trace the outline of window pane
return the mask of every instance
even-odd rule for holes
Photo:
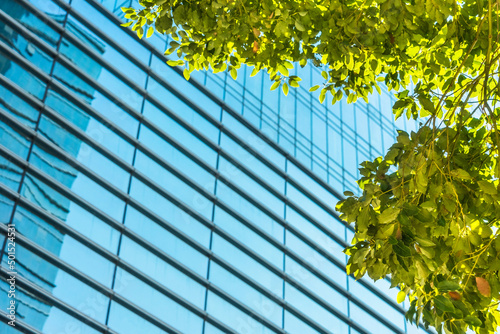
[[[285,324],[284,329],[288,332],[286,333],[295,334],[316,334],[317,330],[314,329],[305,323],[289,312],[285,310],[285,315],[284,320]]]
[[[30,213],[23,208],[19,208],[16,212],[14,219],[16,225],[16,229],[26,237],[45,249],[57,256],[82,272],[110,288],[113,274],[114,265],[98,254],[88,248],[71,237],[62,233],[57,229],[38,217]],[[35,264],[31,264],[26,268],[31,268]],[[78,261],[75,259],[85,259],[85,261]]]
[[[313,241],[323,247],[323,249],[336,258],[341,262],[345,264],[346,258],[345,254],[343,253],[344,247],[336,242],[308,220],[294,210],[287,206],[286,211],[286,219],[291,225],[295,227],[307,237],[308,239]],[[343,234],[338,236],[343,239]]]
[[[137,179],[133,178],[132,181],[130,193],[132,197],[136,199],[152,211],[165,220],[203,245],[208,248],[210,236],[210,230],[184,211],[153,190]]]
[[[41,100],[43,97],[45,90],[45,83],[44,83],[32,74],[24,69],[16,63],[12,61],[2,52],[0,52],[0,63],[3,65],[0,69],[0,73],[21,87],[35,97]]]
[[[207,273],[208,258],[177,237],[146,217],[131,206],[128,206],[125,221],[125,225],[161,250],[168,254],[199,274],[205,278]]]
[[[88,3],[84,1],[76,1],[72,4],[72,8],[77,12],[82,15],[94,25],[98,27],[119,44],[129,52],[131,53],[141,61],[147,64],[149,62],[150,52],[148,51],[138,42],[109,20],[107,19],[93,7]]]
[[[333,306],[334,308],[347,316],[348,314],[348,303],[347,298],[309,271],[288,257],[286,257],[286,272],[289,274],[314,294],[324,300],[328,304]]]
[[[150,149],[176,168],[185,173],[191,178],[206,189],[213,189],[215,177],[183,153],[173,146],[165,141],[151,130],[145,126],[141,126],[141,131],[138,139]]]
[[[280,297],[282,296],[283,286],[283,280],[252,258],[219,236],[214,233],[212,247],[213,252],[218,255],[233,266],[265,287],[273,293]]]
[[[66,174],[65,185],[71,189],[76,194],[80,196],[99,209],[108,214],[114,219],[118,221],[122,221],[124,206],[124,202],[119,199],[110,192],[86,176],[78,172],[61,160],[45,152],[38,150],[38,157],[42,156],[44,160],[35,158],[31,161],[37,167],[48,174],[54,177],[59,177],[61,171]],[[41,190],[42,184],[34,180],[35,178],[30,176],[23,185],[23,196],[33,195],[29,198],[36,203],[40,201],[45,204],[38,204],[53,213],[61,219],[64,220],[68,212],[66,204],[67,200],[65,198],[58,202],[59,195],[50,190]]]
[[[161,284],[200,308],[203,308],[205,300],[205,287],[201,285],[185,274],[167,263],[141,246],[126,237],[123,237],[120,249],[120,258],[127,262]]]
[[[284,211],[284,203],[259,184],[246,174],[224,158],[219,158],[219,169],[223,175],[239,188],[244,190],[246,194],[252,197],[258,201],[265,207],[283,219]]]
[[[220,181],[217,186],[217,197],[233,208],[237,212],[245,218],[256,225],[279,241],[279,242],[283,242],[283,226],[274,220],[248,201]]]
[[[11,200],[7,198],[2,195],[0,195],[0,223],[7,224],[10,220],[11,215],[14,202]],[[4,238],[0,237],[0,241]]]
[[[38,119],[39,111],[34,108],[29,104],[6,88],[7,87],[0,86],[0,104],[1,112],[4,112],[13,116],[19,121],[34,130],[37,119]]]
[[[238,309],[223,299],[210,291],[208,293],[207,309],[208,313],[228,325],[237,332],[243,334],[256,334],[275,333],[268,328],[248,315]]]
[[[289,248],[297,254],[309,264],[316,268],[330,278],[340,285],[346,288],[346,277],[345,270],[340,268],[324,257],[311,247],[291,233],[287,230],[286,240],[286,244],[288,248]]]
[[[282,308],[277,304],[227,271],[216,263],[211,263],[210,270],[210,281],[224,290],[232,296],[261,315],[270,320],[278,326],[282,327]]]
[[[139,333],[156,334],[163,334],[166,332],[161,329],[155,326],[138,315],[129,310],[123,306],[119,304],[112,300],[111,304],[109,318],[108,323],[109,327],[119,333],[124,334],[135,334]]]
[[[2,156],[0,156],[0,183],[8,187],[17,193],[19,185],[21,178],[22,173],[22,169],[8,160]]]
[[[48,120],[41,121],[40,130],[46,134],[47,129],[52,130],[56,129],[60,131],[48,132],[52,134],[46,136],[54,143],[62,142],[61,147],[65,144],[68,149],[66,151],[75,157],[77,161],[81,162],[85,166],[122,191],[126,192],[128,187],[130,175],[124,170],[116,165],[116,164],[87,144],[58,126],[52,123]],[[42,169],[49,170],[49,174],[57,180],[74,178],[74,175],[70,177],[66,171],[56,170],[56,168],[50,169],[46,168],[45,164],[51,164],[58,165],[55,158],[35,145],[30,161]]]
[[[267,166],[246,150],[241,146],[231,139],[225,134],[221,134],[221,147],[225,149],[225,151],[231,154],[231,156],[237,160],[252,171],[261,178],[263,179],[277,190],[282,193],[284,192],[284,179],[273,171]]]
[[[148,81],[148,91],[153,96],[161,103],[171,111],[177,115],[186,122],[205,135],[210,140],[213,142],[217,142],[218,138],[218,129],[207,120],[195,111],[172,92],[167,89],[157,81],[151,78]]]
[[[285,291],[285,296],[286,300],[312,319],[325,328],[331,329],[334,328],[336,329],[335,333],[343,334],[347,334],[349,331],[348,325],[320,306],[299,291],[294,287],[287,283],[286,282]],[[387,333],[385,332],[377,332],[380,333]]]
[[[279,268],[282,269],[283,265],[283,253],[278,249],[260,236],[237,220],[223,209],[215,207],[214,223],[224,229],[224,230],[244,244],[252,249],[258,249],[261,256],[265,258]]]
[[[135,277],[119,268],[116,275],[116,286],[121,287],[119,293],[132,302],[173,327],[184,333],[201,333],[203,323],[202,319],[149,286]],[[143,327],[134,331],[124,331],[127,333],[143,333]]]
[[[193,188],[188,185],[176,176],[162,167],[154,161],[141,152],[137,152],[134,166],[152,179],[156,181],[158,185],[203,216],[211,221],[213,207],[213,203]]]
[[[390,321],[404,332],[405,326],[405,319],[404,315],[388,304],[381,299],[372,292],[358,282],[353,279],[349,276],[349,291],[382,316]]]
[[[47,105],[59,113],[78,127],[91,138],[127,162],[131,163],[133,155],[133,146],[129,143],[119,136],[104,124],[89,115],[53,91],[49,91],[46,101]],[[100,95],[97,95],[98,99],[94,99],[99,111],[125,129],[135,137],[137,129],[137,121],[133,119],[120,109],[118,109],[114,104],[110,104],[108,100],[100,99]],[[52,136],[54,131],[56,135],[58,129],[47,129],[44,133],[48,136]],[[59,127],[55,125],[51,127]]]

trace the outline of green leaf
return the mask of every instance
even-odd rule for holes
[[[144,30],[143,27],[139,27],[141,28],[137,29],[137,35],[139,39],[143,39],[142,38],[144,34]]]
[[[400,305],[406,298],[406,293],[404,291],[400,290],[397,295],[397,301]]]
[[[278,71],[285,76],[289,76],[289,72],[287,68],[282,64],[278,64]]]
[[[461,290],[461,286],[457,283],[450,281],[441,281],[437,286],[438,290],[442,292],[454,291],[458,291]]]
[[[428,178],[426,174],[426,170],[422,168],[419,170],[417,170],[416,178],[416,182],[417,190],[421,193],[426,193],[428,182]]]
[[[121,26],[126,27],[128,27],[134,23],[134,21],[131,21],[121,24]]]
[[[320,93],[319,98],[319,102],[322,104],[324,101],[326,97],[326,92],[328,91],[324,88],[323,88]]]
[[[285,96],[287,96],[288,95],[289,87],[287,83],[284,83],[282,89]]]
[[[230,74],[234,81],[235,80],[237,79],[237,71],[234,67],[230,67]]]
[[[469,315],[464,318],[464,322],[470,325],[475,327],[479,327],[483,324],[482,321],[478,318],[474,316]]]
[[[445,297],[441,295],[437,295],[433,300],[434,300],[434,304],[436,308],[442,311],[447,312],[453,313],[455,310],[455,308],[453,304],[450,300]]]
[[[302,23],[298,20],[295,21],[295,26],[297,30],[301,31],[305,31],[305,29]]]
[[[411,254],[411,249],[402,242],[401,241],[397,241],[399,242],[395,245],[392,245],[393,251],[398,255],[402,257],[411,257],[412,253]]]
[[[469,173],[466,171],[462,169],[459,168],[452,171],[451,170],[451,175],[454,177],[462,179],[468,180],[472,179]]]
[[[493,183],[486,181],[478,181],[478,184],[480,188],[484,193],[492,195],[496,195],[497,193],[497,191]]]
[[[378,217],[378,220],[379,224],[386,224],[392,222],[396,219],[398,215],[401,210],[400,208],[396,208],[390,207],[392,208],[388,208],[381,213]]]
[[[423,109],[429,112],[428,114],[434,114],[435,110],[434,104],[431,101],[427,96],[420,95],[419,94],[418,99]]]
[[[257,67],[254,67],[254,68],[251,73],[250,76],[251,77],[252,77],[258,74],[259,70]]]
[[[186,80],[189,80],[190,78],[190,73],[188,69],[186,67],[183,71],[183,75]]]
[[[300,87],[299,83],[295,80],[290,80],[289,83],[290,86],[293,87],[298,88]]]
[[[154,32],[154,27],[152,26],[150,26],[147,31],[146,38],[148,38],[152,36]]]
[[[274,82],[271,86],[270,90],[272,91],[276,89],[280,84],[282,82],[278,81],[275,81],[277,82]]]
[[[126,14],[135,13],[135,10],[132,8],[124,7],[120,7],[120,8],[122,11],[123,12]]]
[[[184,65],[184,61],[182,60],[168,60],[167,63],[168,65],[173,66],[180,66]]]
[[[435,243],[428,239],[423,238],[416,236],[415,235],[415,239],[421,246],[426,247],[435,247],[436,245]]]
[[[320,86],[318,85],[314,85],[316,86],[312,86],[309,90],[309,92],[312,92],[317,90]]]

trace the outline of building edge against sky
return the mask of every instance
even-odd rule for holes
[[[8,222],[17,225],[16,328],[7,325],[8,286],[7,251],[1,252],[0,285],[0,333],[14,333],[413,333],[424,332],[404,322],[404,308],[395,302],[397,291],[388,289],[389,282],[355,281],[345,275],[346,258],[342,251],[353,234],[336,216],[333,207],[341,191],[353,188],[359,162],[381,155],[393,142],[396,127],[411,130],[416,124],[403,121],[395,125],[390,116],[391,95],[373,96],[371,104],[319,104],[316,94],[306,91],[311,82],[321,82],[319,71],[310,67],[297,70],[305,88],[291,91],[291,97],[269,91],[270,84],[262,73],[253,78],[242,72],[236,82],[225,74],[193,73],[193,79],[187,83],[178,72],[167,66],[162,55],[167,41],[158,36],[142,42],[119,26],[120,6],[130,6],[130,1],[58,0],[16,0],[0,2],[0,231],[4,241]]]

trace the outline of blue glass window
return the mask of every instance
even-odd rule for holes
[[[325,328],[331,329],[335,329],[335,333],[344,334],[349,333],[349,329],[347,324],[343,322],[331,313],[317,304],[290,284],[286,283],[285,286],[285,296],[286,300],[313,320],[315,321]],[[332,306],[336,306],[334,302]],[[386,332],[378,332],[382,334]]]
[[[39,131],[48,138],[51,142],[59,144],[60,147],[64,147],[66,152],[74,156],[76,160],[80,162],[85,166],[92,170],[118,188],[123,191],[126,191],[129,183],[129,174],[87,144],[44,117],[43,117],[40,123]],[[32,153],[31,161],[39,168],[47,170],[47,173],[58,180],[70,178],[72,181],[75,177],[74,173],[70,172],[71,168],[69,167],[65,171],[66,163],[57,163],[57,159],[43,150],[35,146]],[[55,168],[51,169],[48,165],[52,163],[58,165],[59,169]],[[71,187],[71,183],[65,182],[67,186]]]
[[[283,242],[283,226],[278,223],[255,206],[220,181],[217,186],[217,197],[230,206],[237,212],[247,219],[272,236],[280,242]]]
[[[205,300],[205,287],[195,281],[184,273],[174,267],[136,243],[127,237],[123,237],[120,249],[120,257],[145,274],[198,307],[203,308]]]
[[[206,218],[210,220],[212,216],[213,203],[193,188],[188,185],[176,176],[159,165],[141,152],[138,152],[135,160],[135,167],[153,179],[161,186],[175,197],[179,199],[183,202]]]
[[[233,266],[265,287],[277,296],[282,296],[283,286],[283,280],[261,264],[216,234],[214,234],[212,242],[212,249],[214,253],[218,255]]]
[[[285,311],[284,320],[285,325],[284,328],[287,332],[287,333],[294,334],[316,334],[317,330],[311,327],[288,311]]]
[[[300,203],[301,209],[306,212],[318,222],[332,231],[336,234],[342,236],[344,233],[344,225],[339,221],[331,214],[326,211],[320,207],[296,188],[289,184],[287,186],[287,197],[289,198],[296,204]]]
[[[137,179],[133,178],[132,180],[130,194],[141,203],[166,221],[202,244],[208,247],[210,235],[210,230],[186,212],[182,210],[177,206],[172,203]]]
[[[160,293],[137,278],[119,268],[116,274],[115,290],[120,294],[138,306],[175,328],[184,333],[201,333],[203,320],[172,300]],[[134,333],[143,332],[144,328],[131,328],[123,333]],[[113,322],[110,321],[110,326],[113,327],[118,319],[123,320],[115,317]]]
[[[180,92],[191,99],[199,108],[208,113],[217,120],[220,120],[221,107],[206,95],[193,86],[190,81],[187,81],[170,66],[166,64],[166,61],[153,55],[151,63],[151,69],[158,75],[166,81],[171,84]]]
[[[32,95],[41,100],[43,97],[45,90],[45,83],[10,59],[0,50],[0,63],[2,64],[2,68],[0,68],[0,73],[21,87]]]
[[[349,276],[349,290],[350,292],[372,308],[378,313],[382,316],[386,318],[398,327],[403,331],[405,327],[405,318],[403,314],[398,311],[393,307],[389,305],[382,300],[372,292],[358,282],[353,279]]]
[[[245,305],[249,307],[261,315],[270,320],[278,326],[282,327],[282,308],[277,304],[227,271],[217,264],[215,263],[211,263],[210,270],[210,281],[224,290],[232,296],[241,301]]]
[[[213,142],[217,142],[218,138],[218,129],[214,127],[211,123],[195,111],[179,97],[167,89],[157,81],[151,78],[148,81],[148,86],[147,90],[161,103],[170,110],[186,122],[187,124],[194,125],[197,130],[204,134],[207,138]]]
[[[250,153],[244,148],[231,139],[224,132],[221,136],[221,146],[226,152],[230,153],[233,158],[237,160],[246,167],[252,171],[258,176],[263,179],[277,190],[280,192],[284,192],[284,180],[281,176],[276,173]],[[218,168],[222,171],[220,167]]]
[[[212,166],[215,166],[217,153],[201,140],[196,137],[166,114],[149,102],[146,102],[144,108],[144,115],[169,136],[182,144],[186,148],[197,156],[203,159],[207,163]],[[217,141],[218,131],[213,126],[206,123],[206,125],[212,133],[212,135]],[[182,113],[186,112],[183,108]]]
[[[108,323],[109,327],[115,331],[122,334],[135,334],[139,333],[156,334],[164,334],[165,331],[152,324],[140,316],[134,313],[128,309],[112,300],[111,302],[110,311]]]
[[[121,53],[108,44],[108,43],[93,33],[85,26],[79,22],[73,17],[69,15],[66,27],[68,31],[72,33],[77,38],[102,57],[119,70],[127,70],[121,72],[126,76],[142,88],[144,88],[146,80],[147,74]],[[65,40],[64,39],[61,48],[61,53],[65,54],[68,58],[73,59],[73,56],[76,50],[70,50],[75,47]],[[97,64],[91,67],[81,66],[81,61],[76,57],[75,62],[78,66],[83,68],[89,74],[88,70],[92,68],[99,73],[101,66]],[[89,64],[95,64],[94,60],[89,59]],[[96,77],[96,75],[91,75],[92,77]],[[81,51],[77,53],[81,55]]]
[[[43,20],[34,15],[30,12],[16,0],[12,1],[2,1],[0,4],[0,9],[4,11],[27,28],[40,37],[47,43],[55,47],[59,38],[59,34],[45,24]],[[56,5],[50,1],[38,0],[31,0],[31,2],[43,12],[51,16],[56,22],[62,22],[64,18],[64,12]]]
[[[241,170],[224,158],[219,158],[219,171],[230,181],[241,189],[244,189],[248,195],[256,199],[265,207],[283,219],[284,211],[284,203],[262,186],[255,181]]]
[[[244,225],[224,210],[216,206],[215,210],[214,221],[216,225],[221,227],[225,231],[237,239],[242,243],[252,249],[258,249],[261,256],[265,258],[281,270],[283,266],[283,253],[271,244],[249,228]]]
[[[287,247],[293,251],[301,256],[305,261],[307,263],[318,269],[325,274],[325,276],[333,280],[341,286],[346,287],[346,277],[345,270],[338,267],[330,261],[321,255],[314,249],[308,245],[287,230],[286,239],[286,243]]]
[[[101,31],[105,31],[108,36],[116,41],[121,46],[131,53],[141,61],[146,64],[149,64],[150,52],[143,47],[133,38],[129,36],[119,27],[115,25],[107,19],[98,11],[85,1],[76,1],[71,5],[78,13],[82,15],[93,24],[98,27]]]
[[[176,148],[162,139],[150,129],[142,125],[139,137],[140,141],[157,154],[179,170],[184,172],[191,178],[206,189],[212,189],[213,192],[213,186],[215,178],[206,170]]]
[[[9,114],[13,116],[18,120],[30,128],[34,128],[39,115],[39,111],[34,108],[22,99],[13,93],[5,87],[0,86],[0,105],[1,111]]]
[[[274,333],[273,331],[254,319],[252,317],[238,309],[231,304],[209,290],[208,294],[207,309],[208,313],[233,328],[236,332],[241,333],[263,334]]]
[[[227,112],[224,112],[223,117],[223,124],[229,128],[233,133],[237,133],[241,140],[246,143],[255,150],[269,159],[277,166],[283,169],[285,164],[285,160],[284,156],[280,154],[273,148],[262,139],[252,132],[246,127],[244,126]]]
[[[4,224],[8,223],[10,221],[13,205],[13,201],[7,198],[2,195],[0,195],[0,222]],[[0,237],[0,240],[4,238]]]
[[[130,206],[127,209],[125,221],[125,225],[161,250],[176,259],[189,268],[193,270],[200,275],[206,277],[207,272],[208,258],[180,239],[136,210],[136,209]]]
[[[2,156],[0,156],[0,182],[10,188],[16,192],[18,191],[22,173],[22,169],[8,160]]]
[[[78,127],[90,137],[129,163],[132,161],[133,151],[133,146],[119,136],[104,124],[92,117],[50,89],[46,101],[47,105],[59,113]],[[137,129],[138,122],[129,116],[112,104],[106,99],[101,99],[102,95],[97,95],[96,104],[98,104],[98,111],[102,111],[105,116],[109,117],[120,126],[121,126],[135,137]]]
[[[47,250],[70,264],[74,267],[103,284],[110,287],[113,273],[113,264],[71,237],[62,233],[55,227],[49,224],[40,218],[32,214],[21,208],[17,210],[14,219],[18,231],[28,238]],[[84,261],[74,261],[81,258],[87,259]],[[32,269],[32,266],[27,267]]]

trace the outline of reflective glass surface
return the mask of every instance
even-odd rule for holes
[[[120,7],[139,7],[137,0],[0,0],[0,74],[0,244],[5,245],[8,224],[16,225],[17,296],[8,297],[9,244],[0,253],[0,310],[2,317],[10,300],[15,300],[17,321],[42,333],[98,333],[110,330],[120,334],[153,333],[301,333],[420,333],[424,331],[405,323],[403,307],[395,302],[396,290],[389,290],[389,280],[374,283],[353,280],[345,274],[346,257],[342,251],[352,238],[352,230],[339,220],[333,209],[343,190],[354,189],[359,162],[381,155],[393,143],[396,129],[413,130],[416,124],[403,120],[392,122],[391,106],[395,99],[386,91],[370,97],[369,103],[318,103],[318,92],[308,93],[307,88],[322,81],[319,69],[312,66],[292,70],[303,79],[303,87],[292,90],[288,96],[269,90],[271,83],[263,72],[250,78],[251,68],[241,67],[236,81],[226,73],[195,72],[189,81],[184,80],[181,69],[168,66],[162,51],[171,40],[155,33],[152,38],[140,40],[128,28],[120,27],[124,17]],[[0,321],[0,333],[20,333],[17,329]]]

